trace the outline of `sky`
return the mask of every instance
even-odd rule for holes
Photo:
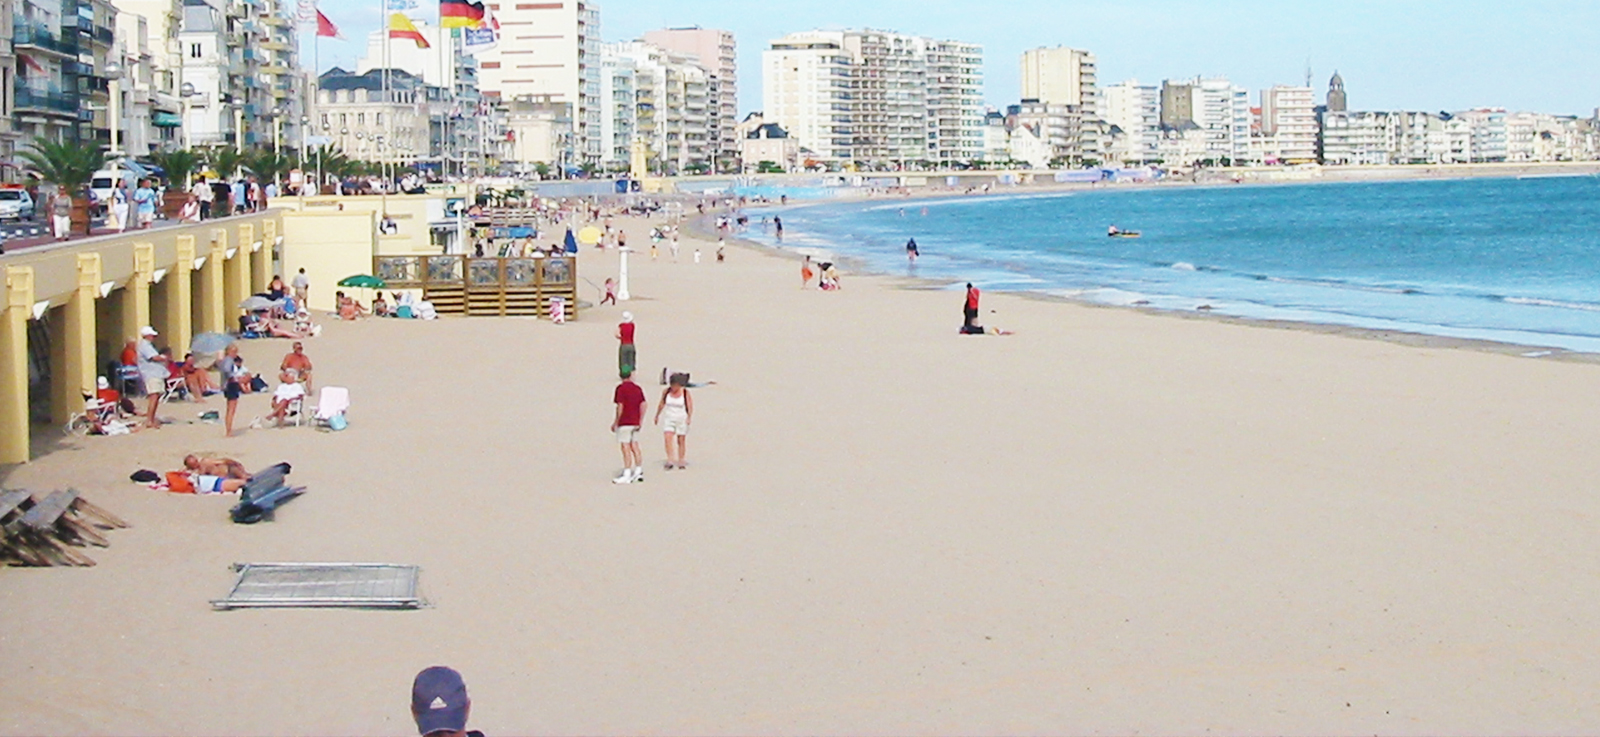
[[[602,38],[608,42],[632,40],[654,28],[696,26],[733,30],[739,46],[740,115],[761,109],[761,52],[771,40],[792,32],[819,29],[871,28],[982,44],[985,57],[985,98],[992,107],[1014,104],[1019,96],[1021,52],[1039,46],[1071,46],[1097,54],[1101,85],[1136,79],[1146,84],[1198,76],[1224,76],[1250,91],[1253,102],[1260,91],[1276,84],[1304,85],[1308,63],[1319,100],[1334,70],[1343,74],[1352,110],[1457,110],[1480,107],[1586,116],[1600,106],[1600,3],[1595,0],[1122,0],[1013,0],[1004,3],[973,0],[822,0],[786,3],[735,3],[724,0],[603,0],[600,4]],[[379,19],[378,0],[353,3],[322,0],[322,8],[349,41],[322,40],[321,67],[352,66]],[[430,0],[422,0],[421,17],[437,19]],[[310,61],[309,37],[304,38],[301,53]]]

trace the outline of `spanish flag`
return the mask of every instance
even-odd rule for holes
[[[486,9],[483,3],[470,0],[441,0],[440,9],[440,25],[444,28],[469,28],[476,27],[485,16]]]
[[[426,49],[431,47],[424,37],[404,14],[399,12],[390,14],[389,23],[389,39],[408,39],[414,41],[419,49]]]

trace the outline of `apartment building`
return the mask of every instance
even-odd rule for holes
[[[544,155],[546,141],[554,141],[559,148],[545,158],[517,162],[522,165],[560,161],[568,165],[599,162],[602,158],[601,121],[601,47],[599,5],[584,0],[556,3],[490,2],[489,6],[501,26],[502,36],[499,46],[478,56],[480,90],[484,95],[505,102],[521,99],[515,116],[530,131],[547,124],[570,121],[571,132],[553,130],[537,134],[540,145],[513,147],[521,155]],[[550,109],[550,105],[567,105],[566,113]]]
[[[13,49],[14,20],[16,16],[17,0],[0,0],[0,160],[16,161],[15,154],[22,136],[14,120],[14,108],[17,72],[17,58]],[[0,169],[0,177],[7,181],[16,180],[19,171],[14,167]]]
[[[410,166],[427,161],[434,151],[437,103],[445,99],[445,90],[428,84],[419,76],[400,69],[372,69],[359,74],[335,67],[319,76],[315,103],[320,125],[327,125],[333,145],[355,159]]]
[[[817,158],[835,165],[879,167],[977,159],[982,153],[984,111],[981,102],[981,48],[971,44],[869,30],[799,32],[774,40],[763,54],[763,98],[765,119],[782,127]]]
[[[413,25],[429,46],[422,48],[410,41],[388,39],[386,30],[375,31],[368,35],[366,55],[357,60],[355,72],[361,74],[385,68],[390,68],[407,70],[425,84],[439,90],[429,104],[430,130],[428,152],[415,161],[417,167],[445,175],[483,174],[487,152],[486,143],[496,138],[492,130],[494,116],[484,114],[476,58],[462,52],[460,40],[449,31],[422,20],[413,20]]]
[[[278,0],[184,0],[180,32],[181,76],[178,94],[183,103],[186,145],[201,146],[229,144],[241,147],[281,147],[299,141],[301,119],[306,113],[293,24]]]
[[[1217,164],[1246,161],[1250,158],[1252,117],[1247,91],[1223,78],[1199,78],[1180,82],[1167,81],[1162,84],[1160,118],[1163,131],[1162,158],[1167,164],[1188,165],[1208,161]]]
[[[1142,85],[1136,80],[1129,80],[1117,85],[1109,85],[1101,89],[1101,117],[1110,128],[1107,158],[1112,162],[1130,165],[1150,164],[1160,161],[1161,130],[1160,125],[1160,89],[1153,85]]]
[[[608,167],[620,170],[628,168],[634,139],[644,141],[648,167],[654,174],[667,175],[708,172],[720,148],[711,121],[720,109],[712,93],[711,75],[699,65],[697,58],[641,41],[602,45],[602,79],[601,112],[603,144]]]
[[[742,145],[738,129],[737,43],[733,32],[695,27],[656,30],[645,33],[642,38],[644,42],[669,51],[685,55],[704,70],[707,76],[708,96],[708,140],[711,150],[708,154],[718,171],[739,172]]]
[[[96,5],[75,0],[21,0],[13,6],[12,46],[15,57],[11,122],[15,132],[25,141],[39,136],[52,140],[93,140],[96,121],[92,103],[96,102],[95,87],[99,87],[98,103],[105,103],[104,80],[95,76],[96,58],[103,64],[104,54],[93,56],[97,46],[108,47],[114,35],[108,21],[96,25]]]
[[[1268,152],[1263,163],[1291,165],[1317,162],[1318,125],[1314,93],[1311,87],[1296,87],[1279,85],[1263,91],[1261,95],[1261,134],[1263,138],[1263,149]]]
[[[119,105],[124,123],[121,127],[122,151],[137,158],[157,149],[174,148],[182,145],[183,104],[179,94],[181,70],[181,49],[179,38],[183,16],[183,0],[110,0],[116,11],[116,41],[112,54],[124,71],[117,85],[122,100]]]
[[[1039,102],[1051,105],[1074,105],[1085,119],[1099,118],[1099,90],[1097,78],[1097,61],[1095,55],[1089,51],[1064,47],[1031,49],[1022,55],[1022,100]]]

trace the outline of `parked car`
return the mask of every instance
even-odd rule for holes
[[[16,220],[14,221],[32,220],[35,213],[35,207],[32,197],[25,189],[17,188],[5,188],[0,190],[0,221]]]

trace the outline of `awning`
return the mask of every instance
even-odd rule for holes
[[[182,116],[175,113],[159,111],[154,111],[151,120],[152,125],[159,127],[180,127],[182,124]]]

